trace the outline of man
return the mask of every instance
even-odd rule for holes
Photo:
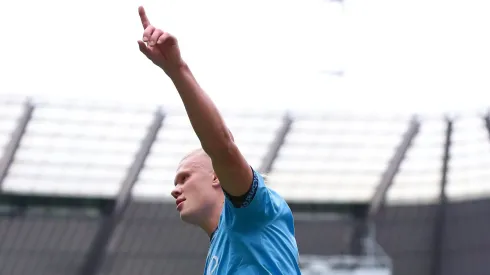
[[[199,226],[209,235],[211,242],[204,271],[204,275],[219,274],[241,274],[252,275],[257,274],[290,275],[301,274],[298,263],[298,251],[294,233],[294,226],[292,213],[286,202],[276,193],[265,186],[263,177],[251,168],[235,144],[232,136],[215,105],[199,85],[186,64],[181,57],[177,41],[173,36],[151,25],[142,6],[139,13],[144,30],[142,41],[138,41],[140,51],[157,66],[161,68],[173,82],[183,102],[193,128],[201,143],[202,148],[191,153],[182,160],[178,167],[174,189],[171,194],[176,200],[177,208],[183,221]]]

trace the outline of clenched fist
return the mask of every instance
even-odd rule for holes
[[[180,52],[176,38],[168,33],[151,25],[143,7],[138,7],[139,15],[144,29],[143,40],[138,41],[139,48],[142,53],[156,65],[160,67],[169,75],[174,71],[179,69],[184,63],[182,60]]]

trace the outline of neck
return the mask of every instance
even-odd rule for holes
[[[222,202],[217,205],[213,209],[211,214],[207,220],[203,222],[200,226],[206,233],[209,237],[210,237],[217,228],[219,223],[220,218],[223,206],[224,206],[224,202],[220,200]]]

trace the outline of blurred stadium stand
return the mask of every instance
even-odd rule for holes
[[[269,185],[287,199],[295,215],[296,231],[304,274],[487,275],[490,265],[490,118],[476,115],[459,117],[353,116],[337,114],[311,114],[271,113],[257,111],[247,113],[225,112],[224,116],[238,143],[251,165],[268,175]],[[182,155],[200,146],[183,111],[151,106],[136,107],[105,103],[0,97],[0,275],[23,275],[202,274],[209,241],[201,231],[180,221],[170,194],[175,169]]]

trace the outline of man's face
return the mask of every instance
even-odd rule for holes
[[[176,200],[177,208],[183,221],[194,224],[198,224],[204,220],[208,214],[208,210],[213,202],[215,194],[213,187],[213,182],[215,179],[211,161],[206,155],[200,154],[194,154],[183,159],[178,167],[174,183],[175,187],[171,194]]]

